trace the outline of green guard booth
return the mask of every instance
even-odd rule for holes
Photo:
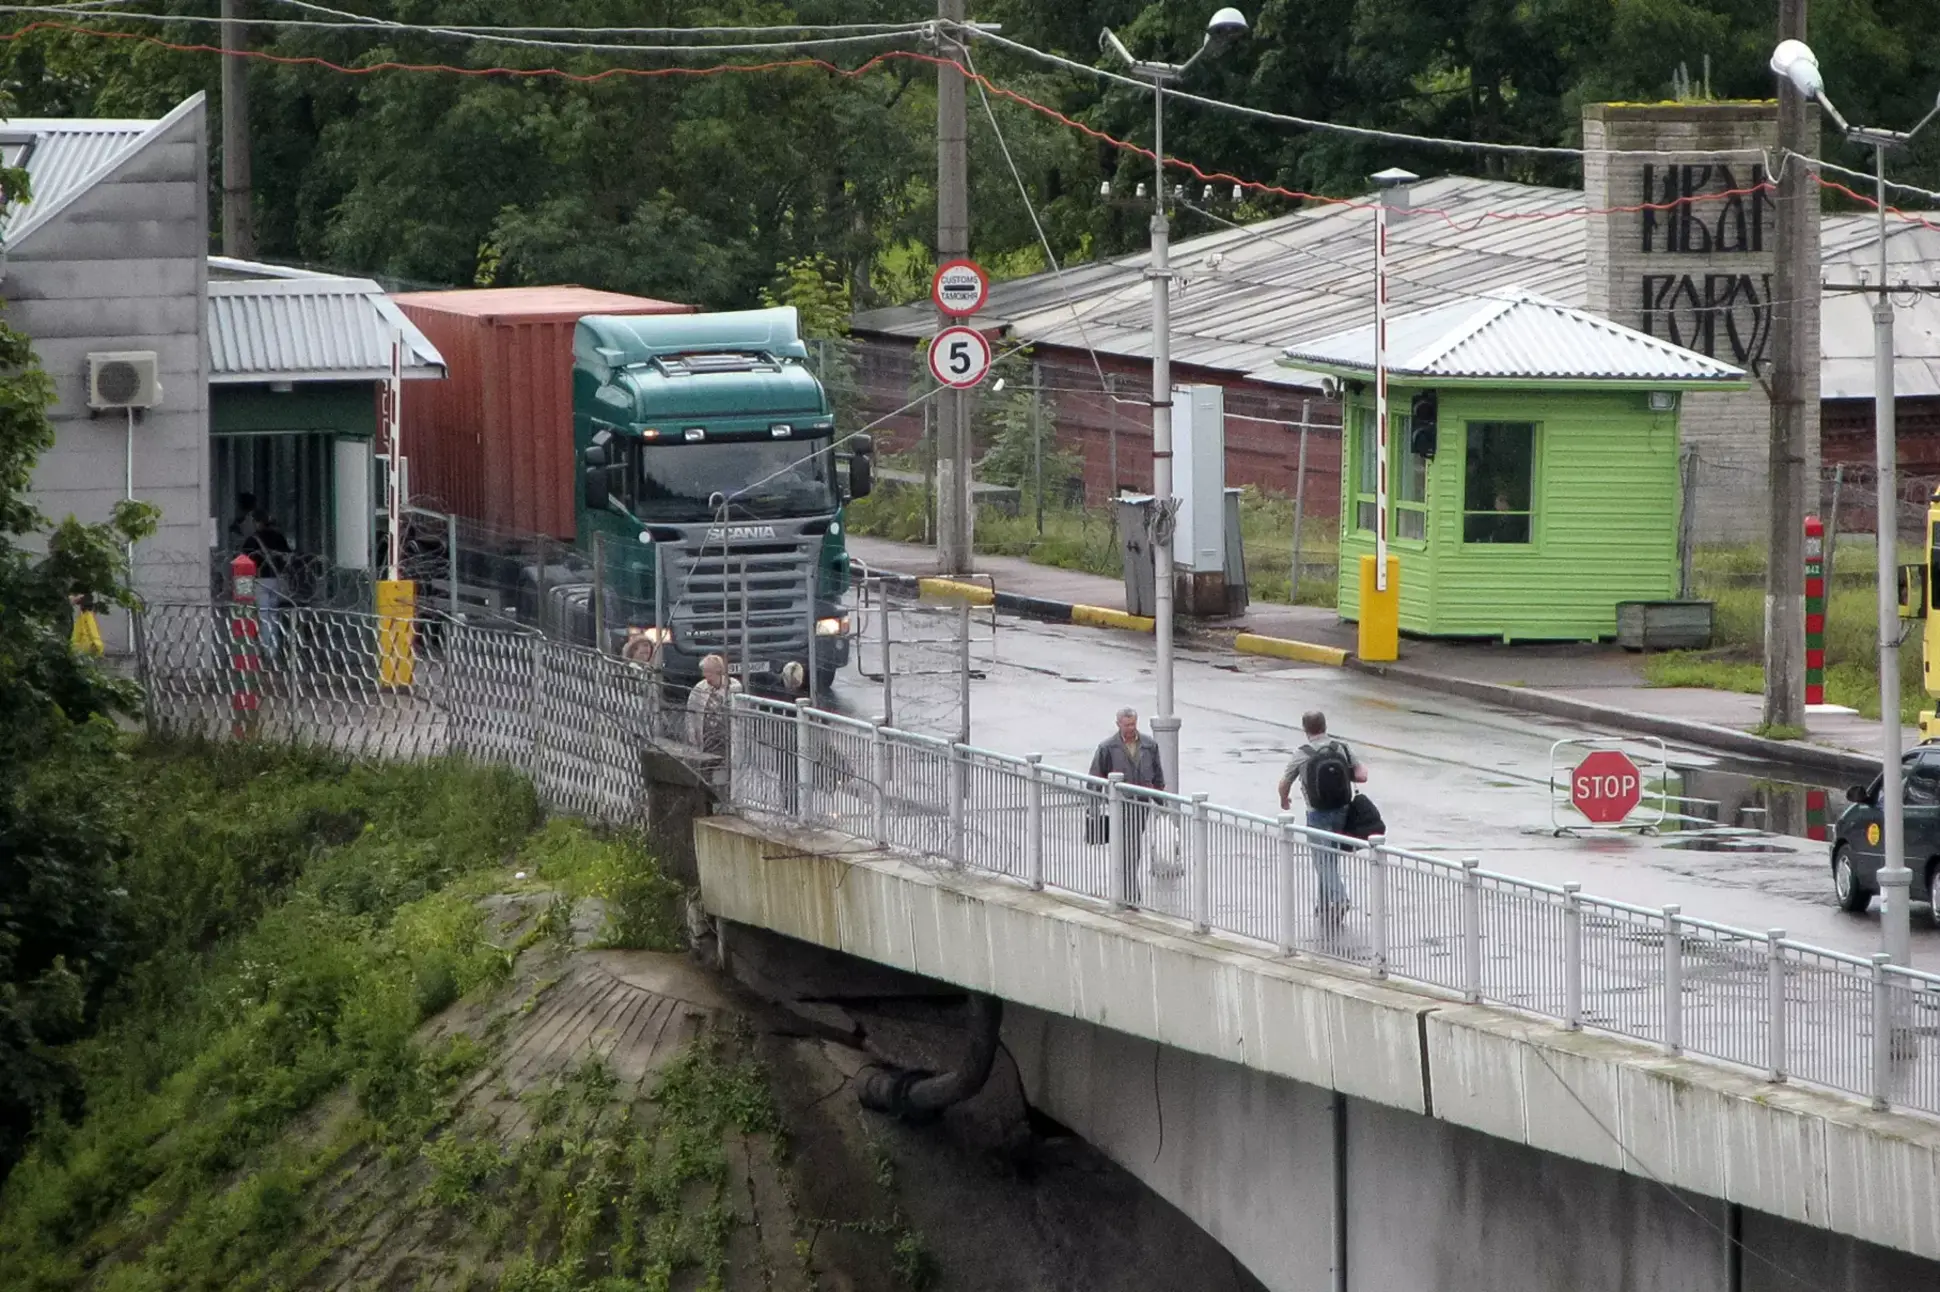
[[[1389,320],[1389,555],[1399,559],[1399,627],[1407,635],[1525,640],[1596,640],[1615,636],[1618,602],[1668,600],[1678,595],[1679,434],[1681,394],[1691,391],[1744,389],[1745,371],[1519,288],[1509,288]],[[1339,614],[1358,621],[1361,557],[1374,554],[1377,495],[1373,326],[1289,345],[1281,363],[1339,381],[1343,408]]]

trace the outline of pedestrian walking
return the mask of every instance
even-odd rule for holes
[[[692,688],[687,701],[687,741],[706,754],[725,760],[729,754],[731,696],[742,691],[740,681],[729,678],[727,662],[722,655],[715,653],[704,657],[701,664],[703,678]]]
[[[664,673],[659,657],[658,646],[645,628],[628,626],[620,651],[622,659],[639,666],[643,671],[647,686],[647,703],[644,718],[646,733],[649,738],[662,734],[666,698],[664,694]]]
[[[1306,821],[1309,828],[1344,836],[1357,785],[1368,781],[1367,769],[1356,761],[1348,745],[1328,735],[1325,715],[1317,710],[1303,714],[1302,725],[1306,739],[1289,762],[1277,786],[1282,811],[1290,810],[1292,787],[1298,783],[1307,806]],[[1319,913],[1338,920],[1348,908],[1348,895],[1339,875],[1340,844],[1329,840],[1311,840],[1310,848],[1319,888]]]
[[[257,565],[256,597],[261,646],[264,656],[271,659],[279,657],[282,638],[281,613],[288,602],[284,594],[292,557],[292,548],[280,527],[266,511],[257,509],[248,516],[253,528],[241,544],[242,553],[249,556]]]
[[[780,729],[773,748],[773,774],[779,787],[784,814],[795,816],[799,809],[799,723],[792,715],[780,720]],[[781,672],[782,699],[788,703],[804,707],[809,705],[806,669],[800,662],[788,661]]]
[[[1090,768],[1090,775],[1104,779],[1114,774],[1123,776],[1125,785],[1160,790],[1165,788],[1164,774],[1157,743],[1138,730],[1138,711],[1129,707],[1117,711],[1115,733],[1097,746]],[[1128,796],[1124,815],[1126,838],[1118,842],[1124,894],[1128,904],[1136,908],[1142,901],[1140,878],[1141,854],[1152,805],[1140,796]],[[1112,828],[1106,817],[1105,831]]]

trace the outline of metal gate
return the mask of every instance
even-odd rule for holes
[[[855,583],[857,602],[853,656],[858,672],[879,689],[881,725],[968,742],[970,726],[970,681],[982,677],[997,660],[997,615],[989,576],[970,576],[948,580],[916,580],[859,569]]]

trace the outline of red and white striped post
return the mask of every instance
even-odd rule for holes
[[[261,660],[258,648],[259,628],[257,613],[257,563],[246,554],[239,554],[230,563],[232,599],[230,616],[231,666],[234,675],[231,694],[232,734],[237,741],[247,739],[253,734],[259,708],[259,679]]]
[[[1805,702],[1807,706],[1824,705],[1824,640],[1828,573],[1824,565],[1824,527],[1819,517],[1807,516],[1804,520],[1804,581],[1806,666],[1805,679]]]

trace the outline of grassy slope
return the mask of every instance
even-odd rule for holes
[[[730,1036],[690,1047],[664,1070],[646,1106],[622,1094],[598,1062],[521,1094],[528,1134],[504,1143],[468,1120],[461,1090],[491,1078],[497,1037],[540,997],[532,957],[570,939],[576,898],[598,898],[607,944],[666,948],[678,944],[677,893],[633,841],[601,839],[568,822],[539,826],[531,788],[510,774],[452,763],[368,769],[275,749],[142,749],[132,767],[141,832],[124,884],[145,961],[108,1007],[101,1032],[70,1055],[86,1075],[88,1113],[75,1125],[51,1122],[0,1191],[0,1286],[16,1292],[88,1286],[132,1290],[319,1286],[338,1282],[344,1255],[381,1211],[446,1255],[426,1268],[424,1286],[635,1289],[720,1282],[728,1270],[727,1143],[774,1129],[763,1068]],[[424,1041],[422,1021],[470,993],[483,1026]]]

